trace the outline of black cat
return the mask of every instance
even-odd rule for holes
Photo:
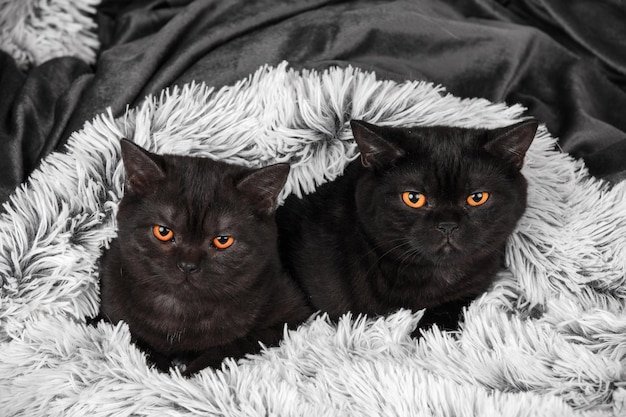
[[[289,165],[278,164],[255,170],[204,158],[153,154],[126,140],[122,140],[122,157],[126,172],[125,193],[118,210],[118,236],[103,257],[101,265],[101,317],[113,323],[123,320],[128,324],[134,341],[149,353],[150,358],[162,371],[171,368],[172,361],[183,362],[186,375],[208,366],[218,366],[225,357],[240,357],[259,350],[259,342],[269,345],[276,345],[282,337],[285,323],[292,327],[305,320],[311,313],[302,293],[286,274],[281,265],[277,248],[277,233],[275,219],[276,199],[287,178]]]
[[[334,319],[347,312],[381,315],[403,308],[428,310],[422,324],[438,323],[443,328],[456,328],[461,307],[487,289],[502,266],[505,241],[512,232],[526,208],[527,184],[520,171],[526,151],[534,138],[538,125],[536,121],[527,120],[508,127],[492,130],[445,127],[415,127],[403,128],[383,127],[355,120],[351,124],[355,140],[361,153],[360,161],[350,163],[342,176],[301,199],[291,195],[277,213],[281,252],[285,265],[307,294],[312,308],[326,312]]]

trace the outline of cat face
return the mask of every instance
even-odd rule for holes
[[[152,154],[127,141],[122,141],[123,162],[127,173],[125,195],[120,204],[118,215],[119,240],[124,267],[134,289],[146,296],[161,297],[166,302],[201,300],[205,302],[232,297],[240,293],[254,291],[261,283],[260,277],[266,265],[276,259],[276,228],[273,215],[276,207],[276,199],[285,182],[289,169],[289,165],[279,164],[255,170],[202,158]]]
[[[526,151],[534,137],[538,125],[532,121],[497,130],[481,130],[441,127],[385,128],[357,121],[352,121],[353,132],[361,153],[361,163],[368,169],[358,182],[356,196],[358,217],[366,234],[384,252],[406,263],[427,261],[437,265],[463,264],[467,259],[479,259],[496,253],[514,229],[526,206],[526,182],[520,172]]]

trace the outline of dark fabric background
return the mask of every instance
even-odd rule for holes
[[[72,57],[54,59],[25,73],[18,70],[12,58],[0,51],[0,151],[5,156],[0,167],[0,202],[10,194],[51,150],[62,148],[69,135],[109,106],[115,116],[140,103],[146,95],[194,80],[218,87],[235,82],[265,64],[275,65],[286,59],[295,69],[354,65],[377,73],[378,77],[396,80],[427,80],[444,85],[451,93],[463,97],[482,97],[496,102],[523,103],[531,114],[546,124],[564,151],[585,160],[592,174],[614,181],[626,178],[626,8],[622,0],[413,0],[399,1],[251,0],[104,0],[96,16],[102,45],[96,65],[91,67]]]

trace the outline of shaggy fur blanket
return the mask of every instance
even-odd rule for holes
[[[131,343],[127,325],[102,323],[94,326],[85,323],[98,312],[98,258],[116,233],[115,209],[123,193],[124,170],[120,160],[119,138],[128,137],[152,151],[208,157],[255,166],[286,160],[294,166],[283,194],[312,192],[319,184],[334,179],[357,154],[348,123],[352,117],[386,125],[439,124],[472,127],[495,127],[509,124],[525,116],[523,107],[491,103],[482,99],[459,99],[432,83],[379,81],[374,74],[354,68],[335,68],[322,72],[290,70],[286,64],[263,68],[240,82],[217,90],[195,83],[164,91],[118,118],[103,113],[71,136],[65,151],[51,154],[6,204],[0,222],[0,416],[172,416],[195,415],[238,416],[617,416],[626,414],[626,182],[611,186],[589,176],[583,164],[556,149],[555,140],[542,126],[528,153],[524,171],[529,183],[529,206],[507,246],[506,266],[491,289],[469,307],[459,332],[426,331],[420,339],[410,338],[422,312],[399,311],[387,317],[344,317],[336,326],[318,314],[296,330],[286,332],[283,344],[236,362],[227,359],[219,370],[206,369],[188,380],[175,373],[160,373],[147,365],[144,355]]]

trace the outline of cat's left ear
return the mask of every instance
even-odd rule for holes
[[[537,120],[529,119],[509,126],[489,131],[487,141],[484,147],[489,153],[500,158],[504,159],[514,165],[516,168],[521,169],[523,165],[525,155],[535,136],[538,126]]]
[[[137,192],[141,192],[154,182],[162,179],[166,176],[162,166],[162,161],[160,156],[147,151],[134,143],[126,139],[121,139],[121,150],[123,163],[126,171],[126,179],[125,183],[127,191]]]
[[[279,163],[258,169],[248,174],[236,183],[236,188],[247,196],[251,204],[255,206],[259,212],[268,215],[273,214],[277,207],[277,199],[279,194],[283,188],[290,170],[289,164],[283,163]]]
[[[381,127],[359,120],[351,120],[350,123],[353,133],[354,138],[360,151],[362,165],[366,168],[382,169],[390,166],[396,160],[404,155],[405,151],[382,137],[377,131]]]

